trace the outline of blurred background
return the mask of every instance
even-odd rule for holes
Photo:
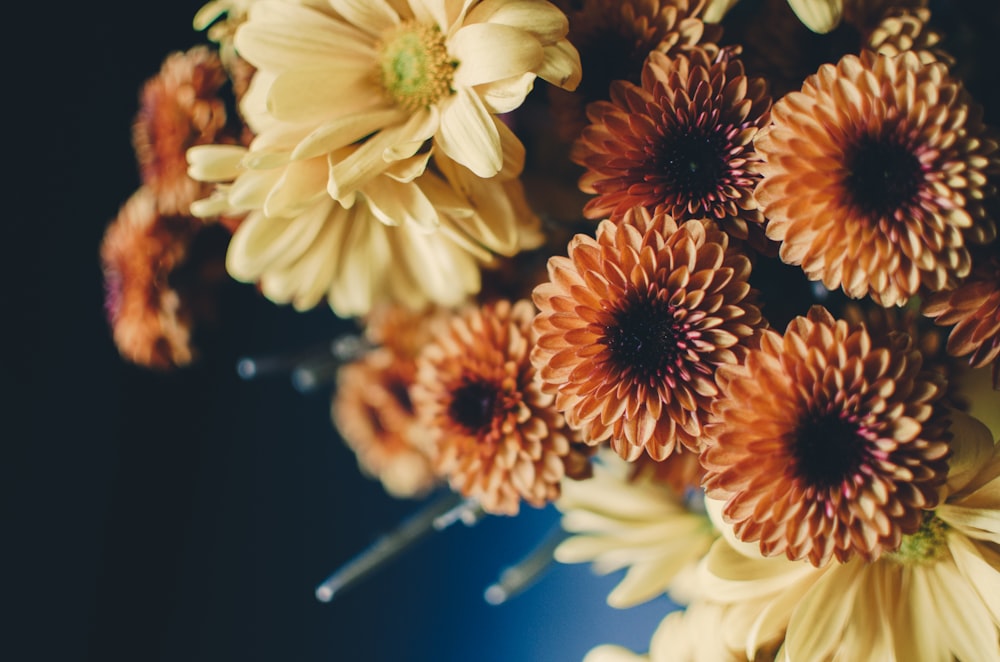
[[[239,356],[294,352],[324,342],[350,327],[324,308],[303,315],[261,299],[250,287],[233,283],[225,289],[217,327],[204,340],[198,365],[172,374],[149,372],[120,359],[105,319],[98,251],[104,229],[139,183],[129,135],[139,88],[170,52],[206,42],[190,25],[201,0],[151,3],[113,2],[67,3],[11,10],[6,45],[6,195],[4,289],[3,411],[0,508],[3,516],[4,600],[11,613],[0,628],[4,659],[117,661],[336,660],[578,660],[594,645],[611,641],[644,651],[655,626],[669,607],[665,600],[624,612],[605,607],[605,597],[620,575],[596,579],[587,566],[554,566],[534,587],[501,606],[489,606],[481,596],[504,568],[530,551],[558,522],[555,510],[526,510],[518,518],[489,518],[469,529],[461,524],[423,540],[406,554],[328,605],[316,601],[313,590],[327,574],[420,507],[419,503],[394,500],[358,472],[353,456],[335,435],[329,416],[329,388],[302,396],[284,375],[247,382],[234,369]]]

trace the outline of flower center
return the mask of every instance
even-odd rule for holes
[[[947,524],[936,516],[933,511],[924,511],[922,525],[915,533],[903,536],[900,548],[886,554],[886,558],[902,564],[913,564],[932,563],[942,559],[947,555],[947,533],[949,528]]]
[[[688,345],[684,326],[678,324],[673,306],[660,299],[652,298],[639,298],[629,303],[614,315],[614,323],[605,327],[602,341],[609,349],[612,361],[621,371],[630,373],[640,380],[652,383],[660,381],[663,376],[672,372]]]
[[[444,36],[437,26],[407,21],[386,32],[377,46],[379,81],[391,99],[406,110],[415,111],[433,104],[452,93],[451,84],[456,63],[449,59]]]
[[[690,127],[685,133],[669,137],[658,145],[656,159],[659,172],[658,178],[669,186],[679,198],[699,202],[712,193],[718,193],[720,183],[726,171],[725,144],[714,131],[710,132],[698,127]]]
[[[902,144],[884,138],[868,136],[864,138],[848,153],[846,163],[848,171],[845,182],[846,188],[855,205],[867,214],[880,217],[891,216],[898,210],[907,208],[913,203],[919,191],[923,176],[921,164],[914,154]]]
[[[482,381],[470,381],[459,386],[452,394],[452,398],[448,409],[449,417],[471,434],[477,434],[488,429],[492,423],[498,398],[497,388],[493,385]]]
[[[835,414],[812,415],[802,422],[795,434],[792,452],[795,471],[805,483],[819,490],[826,490],[840,486],[857,473],[867,455],[868,441],[860,432],[858,425]]]

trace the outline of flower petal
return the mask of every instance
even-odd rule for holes
[[[492,116],[481,101],[472,91],[463,87],[458,89],[455,95],[442,111],[441,123],[435,141],[447,155],[481,177],[488,178],[497,174],[503,166],[503,156],[499,132]]]
[[[508,26],[485,23],[468,25],[459,30],[448,42],[449,53],[460,63],[454,72],[454,83],[458,86],[472,86],[504,79],[531,71],[542,64],[544,56],[543,48],[536,38],[521,30]]]

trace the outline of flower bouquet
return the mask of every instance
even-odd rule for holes
[[[667,614],[641,655],[611,643],[591,650],[586,660],[1000,660],[1000,244],[997,233],[1000,140],[979,22],[1000,20],[1000,11],[916,0],[325,0],[212,0],[193,19],[208,43],[170,55],[142,90],[132,138],[143,182],[108,228],[102,248],[109,321],[122,356],[156,370],[180,369],[198,359],[195,327],[212,319],[219,283],[232,276],[275,303],[305,310],[326,304],[358,330],[335,340],[323,361],[297,365],[299,385],[332,384],[331,421],[365,472],[398,498],[422,498],[442,487],[454,494],[318,587],[324,601],[433,526],[556,504],[565,532],[486,594],[497,601],[524,587],[546,562],[591,563],[598,572],[626,571],[607,603],[622,610],[665,594],[684,608]],[[249,377],[262,366],[249,359],[240,368]]]

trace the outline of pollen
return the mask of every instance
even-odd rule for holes
[[[454,70],[458,63],[449,58],[444,36],[437,26],[409,21],[394,27],[386,32],[377,46],[378,56],[378,78],[387,95],[399,106],[412,112],[429,106],[453,93],[452,84]]]

